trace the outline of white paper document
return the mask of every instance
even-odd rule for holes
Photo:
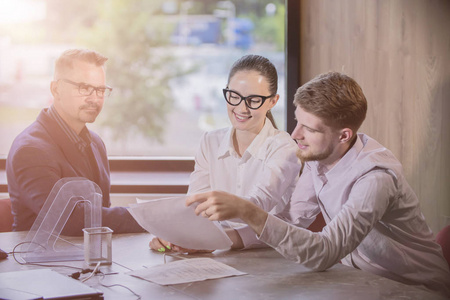
[[[186,283],[233,276],[244,275],[246,274],[227,265],[216,261],[210,258],[193,258],[171,262],[161,265],[154,266],[129,272],[126,274],[136,277],[162,285],[166,285]]]
[[[148,201],[143,203],[131,204],[129,210],[131,214],[142,227],[152,234],[176,245],[188,249],[207,250],[230,249],[232,242],[218,222],[214,222],[195,214],[193,205],[186,207],[185,202],[187,196],[181,196]]]

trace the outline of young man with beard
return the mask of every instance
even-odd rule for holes
[[[55,63],[54,79],[51,83],[50,87],[54,100],[51,106],[42,110],[35,121],[16,137],[11,147],[7,160],[6,168],[9,192],[12,203],[12,210],[14,217],[13,231],[21,231],[30,229],[56,182],[62,178],[71,177],[83,177],[96,183],[103,193],[102,210],[102,226],[110,227],[115,233],[140,232],[144,231],[124,207],[110,208],[110,176],[108,160],[105,146],[100,137],[86,127],[86,123],[93,123],[103,107],[104,101],[113,89],[106,85],[105,64],[107,58],[94,51],[81,49],[72,49],[64,52]],[[75,207],[62,233],[68,235],[81,235],[84,227],[84,209],[82,205]]]
[[[433,233],[427,225],[419,207],[419,201],[404,177],[401,164],[390,151],[368,136],[357,131],[366,117],[367,103],[361,88],[351,77],[334,72],[318,76],[298,89],[294,99],[297,125],[292,134],[298,145],[298,156],[304,163],[304,168],[291,199],[290,207],[276,216],[267,213],[251,203],[233,195],[217,191],[194,195],[187,199],[187,206],[197,201],[196,213],[213,220],[240,218],[256,233],[259,240],[272,247],[284,256],[314,270],[325,270],[338,262],[408,284],[420,286],[450,297],[450,274],[440,246],[433,241]],[[317,233],[304,229],[311,224],[320,211],[327,223],[322,232]],[[242,245],[233,245],[237,248]]]

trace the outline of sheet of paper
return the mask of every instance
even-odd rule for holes
[[[143,203],[131,204],[129,210],[131,214],[142,227],[154,235],[181,247],[189,249],[209,250],[228,249],[231,247],[232,243],[219,223],[210,221],[203,217],[196,215],[193,206],[185,207],[186,196],[180,196],[148,201]]]
[[[171,262],[161,265],[154,266],[129,272],[126,274],[136,277],[162,285],[166,285],[186,283],[233,276],[244,275],[246,274],[227,265],[216,261],[210,258],[193,258]]]

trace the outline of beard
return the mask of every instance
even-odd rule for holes
[[[298,149],[296,154],[299,159],[303,162],[312,161],[320,161],[326,159],[332,154],[333,150],[333,149],[332,145],[329,145],[328,147],[321,152],[317,153],[305,153],[300,149]]]

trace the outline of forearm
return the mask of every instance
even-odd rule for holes
[[[231,247],[231,249],[242,249],[244,246],[242,239],[239,234],[235,229],[229,228],[225,230],[226,233],[232,242],[233,243]]]
[[[209,183],[209,173],[207,170],[203,170],[199,169],[196,165],[196,169],[190,174],[188,191],[187,194],[189,195],[206,192],[211,190],[211,187]]]
[[[272,159],[269,165],[265,167],[264,171],[258,175],[258,182],[251,190],[247,197],[252,202],[267,212],[280,212],[286,205],[295,187],[300,169],[300,165],[296,162],[288,161],[284,155],[282,159]]]
[[[131,215],[125,207],[114,207],[108,208],[102,207],[102,225],[110,228],[116,233],[135,233],[146,232],[137,222]]]
[[[240,218],[252,228],[259,237],[264,227],[265,223],[267,219],[268,213],[254,204],[243,199],[242,207],[240,210]]]

